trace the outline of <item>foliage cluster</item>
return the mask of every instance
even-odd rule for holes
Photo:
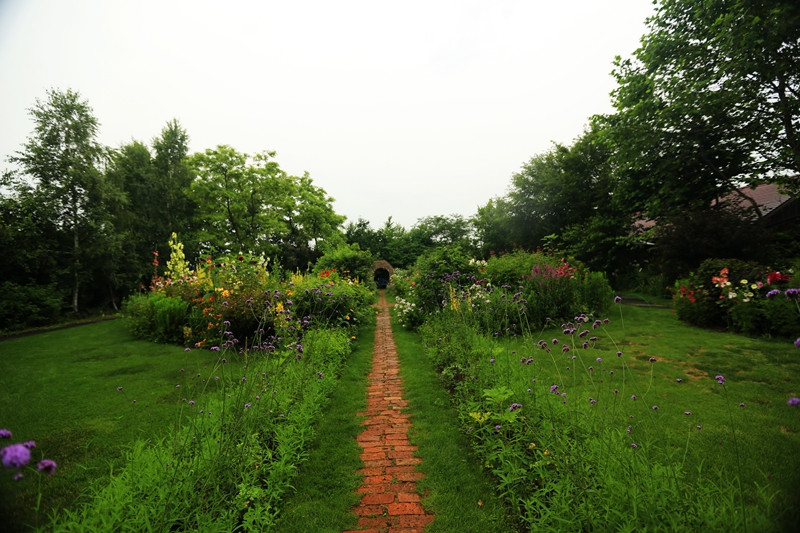
[[[374,281],[371,277],[373,267],[375,263],[375,258],[369,250],[362,250],[359,245],[355,244],[344,244],[326,251],[324,255],[317,260],[314,266],[314,272],[318,274],[324,270],[335,271],[338,269],[339,273],[345,276],[356,280],[369,286]]]
[[[352,245],[358,245],[361,250],[370,251],[374,257],[386,260],[395,268],[410,268],[420,255],[433,248],[458,245],[468,250],[476,248],[472,236],[474,223],[460,215],[450,216],[432,216],[420,218],[412,228],[407,229],[394,222],[390,215],[382,227],[373,230],[368,221],[360,218],[355,222],[349,222],[344,229],[344,238]]]
[[[421,256],[415,265],[413,274],[404,279],[395,276],[394,285],[408,286],[404,297],[397,298],[399,318],[404,326],[414,328],[422,324],[426,317],[447,309],[460,313],[469,324],[478,331],[495,335],[517,334],[525,327],[538,327],[550,321],[574,315],[579,308],[601,311],[607,307],[611,292],[608,282],[602,274],[588,272],[583,266],[572,266],[561,258],[541,253],[529,253],[519,250],[512,253],[493,256],[487,261],[471,259],[459,247],[444,247]]]
[[[176,343],[198,348],[202,347],[236,345],[244,349],[265,349],[266,338],[289,337],[295,333],[317,328],[339,327],[352,332],[370,318],[369,306],[375,296],[369,285],[333,270],[321,270],[315,274],[287,274],[278,267],[268,270],[268,260],[248,254],[205,256],[192,271],[181,265],[182,274],[176,278],[155,276],[150,292],[132,296],[125,303],[124,309],[134,334],[152,341]],[[336,252],[326,263],[341,264],[341,252]],[[173,254],[180,252],[179,243],[173,242]],[[255,339],[261,339],[262,345],[258,345]]]
[[[673,296],[674,305],[678,318],[695,326],[713,328],[726,328],[746,334],[794,338],[800,333],[800,306],[798,302],[798,286],[793,267],[781,273],[754,262],[745,262],[732,259],[705,260],[691,277],[676,281]]]

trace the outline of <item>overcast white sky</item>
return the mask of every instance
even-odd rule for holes
[[[407,0],[399,3],[376,0],[237,1],[167,0],[0,0],[0,168],[9,167],[5,160],[24,143],[33,128],[27,110],[51,88],[76,90],[88,101],[100,123],[99,142],[114,148],[136,139],[150,144],[168,121],[176,117],[189,134],[192,153],[226,143],[245,153],[274,150],[281,168],[297,176],[308,170],[314,182],[335,199],[334,208],[353,222],[362,216],[378,229],[388,217],[408,228],[424,216],[459,214],[469,217],[493,197],[505,194],[512,174],[533,156],[549,150],[553,142],[569,144],[581,134],[591,115],[611,111],[609,93],[615,86],[610,74],[614,55],[628,56],[637,48],[653,6],[650,0]]]

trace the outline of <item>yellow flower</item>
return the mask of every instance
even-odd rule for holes
[[[491,412],[482,413],[478,412],[471,412],[470,411],[469,416],[476,420],[477,422],[481,423],[488,419],[491,414]]]

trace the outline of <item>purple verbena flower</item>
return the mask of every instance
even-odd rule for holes
[[[56,471],[57,465],[53,460],[47,459],[42,459],[37,465],[37,471],[44,472],[51,475]]]
[[[36,446],[36,442],[34,441],[27,441],[23,443],[24,446],[30,450],[30,449],[34,449]]]
[[[25,445],[17,443],[18,444],[13,444],[0,449],[0,458],[4,467],[11,469],[18,469],[26,465],[30,461],[31,457],[30,450]]]
[[[9,438],[9,440],[12,436],[12,432],[6,428],[2,428],[1,430],[0,428],[0,438],[4,439]]]
[[[769,291],[766,293],[766,298],[769,299],[773,297],[781,294],[781,291],[778,289],[774,289]]]
[[[616,303],[620,303],[622,300],[623,299],[619,296],[615,296],[614,301]]]
[[[654,363],[658,360],[654,357],[650,357],[649,360],[650,363]]]
[[[724,385],[726,380],[725,380],[724,376],[720,375],[718,375],[714,377],[720,385]]]
[[[631,445],[633,449],[637,449],[638,447],[639,446],[635,443],[632,443]]]
[[[594,398],[590,397],[589,400],[590,403],[592,404],[596,404],[596,400]]]
[[[510,407],[509,408],[509,412],[512,412],[518,409],[522,408],[522,405],[518,403],[512,403]]]
[[[796,397],[792,397],[787,401],[787,405],[792,406],[796,406],[800,405],[800,398]]]

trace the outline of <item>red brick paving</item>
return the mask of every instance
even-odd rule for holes
[[[408,406],[402,396],[402,383],[398,371],[398,358],[392,333],[388,306],[383,291],[380,292],[372,371],[369,376],[367,411],[358,415],[367,417],[362,423],[366,429],[356,438],[362,449],[361,458],[365,466],[359,471],[364,477],[362,486],[357,490],[362,496],[361,503],[352,510],[358,517],[358,529],[343,533],[407,533],[422,532],[435,516],[426,512],[420,502],[420,497],[416,490],[416,482],[425,475],[415,470],[415,465],[422,461],[413,455],[418,447],[410,445],[407,433],[411,425],[408,414],[402,411]]]

